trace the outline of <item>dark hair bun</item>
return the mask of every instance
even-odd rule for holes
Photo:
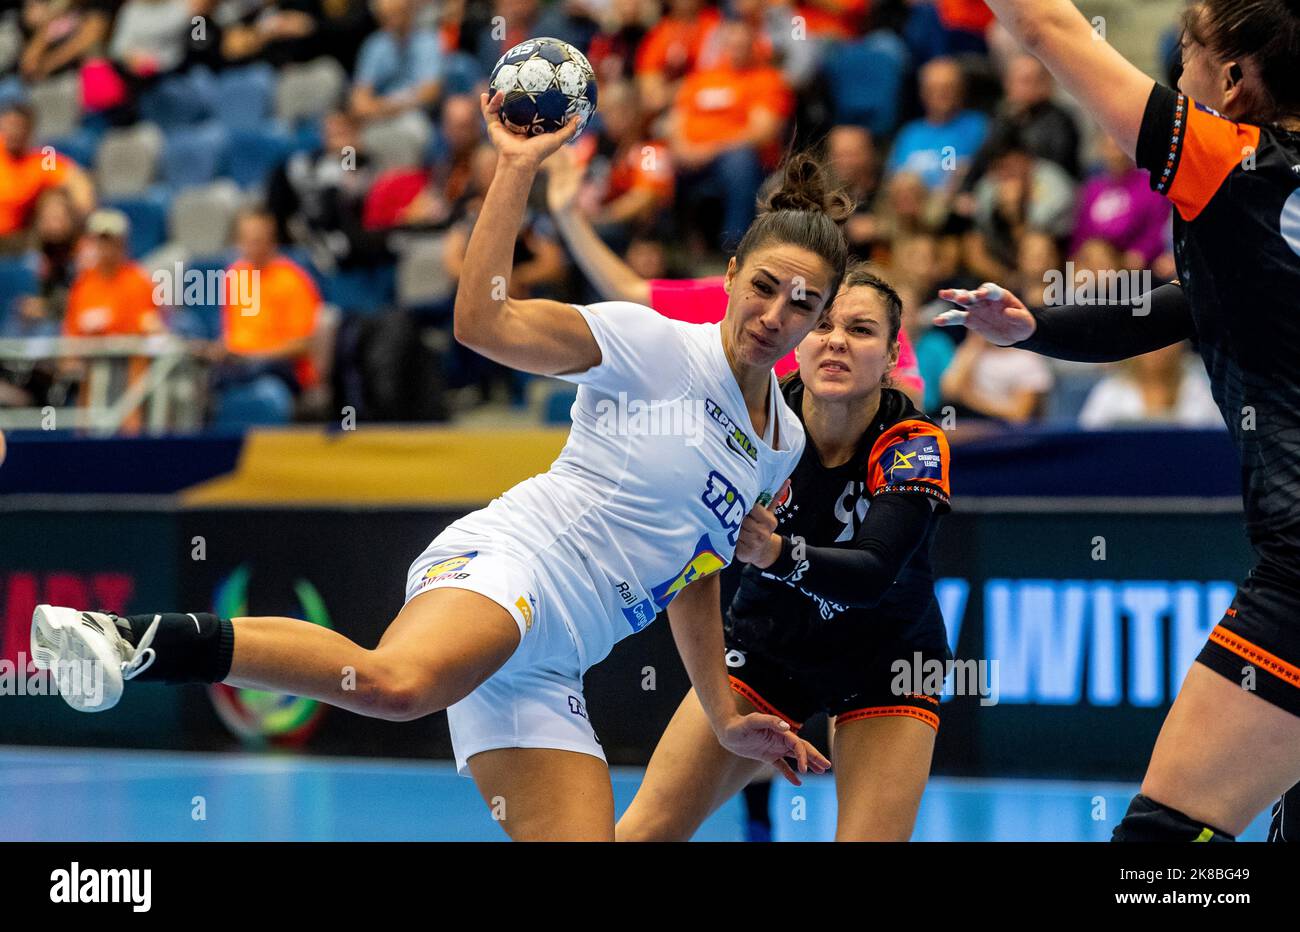
[[[822,212],[837,224],[842,224],[852,215],[855,205],[851,196],[833,177],[827,167],[810,151],[791,154],[785,161],[779,184],[759,198],[759,213],[785,210]]]

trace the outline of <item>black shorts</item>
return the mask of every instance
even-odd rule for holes
[[[943,677],[931,661],[942,664],[951,657],[944,641],[929,639],[926,643],[897,641],[878,647],[870,655],[833,658],[822,668],[795,669],[739,638],[729,624],[726,628],[726,659],[732,689],[750,701],[758,710],[784,719],[797,732],[809,718],[821,711],[834,718],[837,727],[859,720],[887,717],[911,717],[938,730]],[[900,669],[899,660],[907,665]]]
[[[1300,575],[1300,558],[1285,561],[1265,555],[1242,584],[1220,623],[1211,631],[1208,642],[1198,656],[1197,661],[1232,681],[1252,690],[1263,699],[1300,717]]]

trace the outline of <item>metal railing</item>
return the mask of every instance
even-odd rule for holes
[[[207,392],[207,363],[195,354],[192,342],[168,333],[150,336],[77,337],[34,337],[0,340],[0,368],[20,370],[46,363],[80,359],[85,368],[75,406],[0,407],[0,429],[77,429],[100,437],[121,432],[129,425],[148,433],[195,430],[201,428]],[[60,373],[58,381],[64,384],[77,380]],[[146,364],[142,372],[132,373],[142,363]]]

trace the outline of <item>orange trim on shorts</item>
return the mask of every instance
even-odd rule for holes
[[[1215,643],[1294,686],[1300,689],[1300,668],[1281,659],[1233,633],[1226,630],[1220,624],[1211,631],[1209,638]]]
[[[765,700],[747,684],[734,676],[729,676],[730,685],[733,690],[751,702],[758,710],[767,714],[776,716],[787,722],[796,733],[803,725],[777,709]]]
[[[886,717],[910,717],[923,722],[931,727],[937,732],[939,728],[939,718],[937,714],[912,706],[884,706],[860,709],[838,715],[835,719],[835,726],[838,728],[855,721]],[[919,696],[915,698],[931,698]]]

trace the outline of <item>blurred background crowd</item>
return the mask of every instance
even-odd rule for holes
[[[1198,360],[1182,345],[1111,367],[1062,364],[933,325],[937,289],[999,281],[1031,304],[1053,301],[1053,283],[1081,291],[1120,272],[1148,273],[1151,288],[1174,277],[1168,203],[1150,191],[1145,173],[1083,121],[1043,68],[1001,36],[980,0],[474,0],[27,0],[3,4],[0,37],[0,410],[89,405],[85,360],[49,338],[172,335],[200,373],[196,423],[218,428],[337,419],[349,407],[361,421],[519,419],[566,422],[572,387],[504,371],[450,339],[452,298],[470,230],[495,167],[477,102],[493,64],[506,49],[531,36],[559,37],[587,53],[599,81],[599,112],[567,156],[583,179],[565,196],[548,198],[542,178],[517,242],[511,294],[583,302],[606,298],[570,254],[574,223],[591,228],[635,277],[647,280],[718,275],[749,221],[762,183],[789,149],[818,144],[859,205],[845,229],[854,254],[877,262],[905,299],[905,327],[918,355],[926,408],[1003,424],[1222,426]],[[1164,35],[1144,37],[1163,81],[1178,58],[1172,15]],[[257,296],[213,291],[224,269],[258,271]],[[159,276],[201,273],[193,292],[179,278],[160,301]],[[124,373],[125,385],[147,378],[147,360]]]

